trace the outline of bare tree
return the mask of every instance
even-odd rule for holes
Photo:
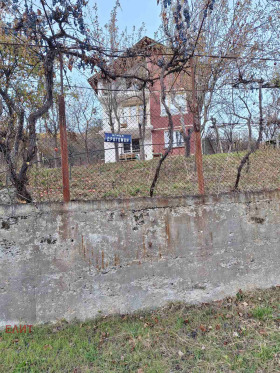
[[[68,129],[74,133],[78,133],[78,142],[82,141],[84,150],[85,150],[88,165],[90,163],[91,143],[91,137],[93,134],[93,129],[97,127],[99,123],[99,109],[94,95],[89,93],[82,89],[78,89],[72,92],[68,96],[68,102],[69,100],[67,117]]]
[[[220,136],[219,129],[217,125],[217,122],[216,118],[212,117],[210,119],[212,123],[212,128],[214,129],[216,137],[217,143],[217,148],[218,148],[220,153],[223,153],[223,148]]]
[[[145,90],[137,88],[132,94],[128,92],[129,87],[139,84],[139,79],[132,79],[135,77],[139,78],[141,74],[139,64],[142,60],[137,58],[137,64],[135,64],[135,53],[137,54],[137,47],[133,53],[132,47],[135,43],[136,38],[141,38],[144,28],[143,24],[137,31],[135,27],[131,34],[127,30],[121,32],[118,25],[118,11],[120,7],[119,1],[117,0],[111,14],[109,22],[105,27],[106,32],[102,35],[102,42],[113,54],[107,58],[108,65],[110,66],[112,74],[115,78],[110,77],[103,73],[99,73],[92,77],[89,81],[92,86],[96,86],[96,93],[101,104],[104,115],[105,124],[109,125],[111,132],[118,135],[121,132],[123,116],[123,106],[130,100],[137,96],[141,101],[145,94]],[[145,122],[139,123],[139,129],[140,141],[142,144],[145,131]],[[115,154],[115,161],[119,162],[119,145],[114,142]],[[119,55],[119,50],[129,50],[129,56]],[[145,113],[146,109],[146,100],[144,100],[144,122],[146,117]],[[140,150],[144,151],[144,146],[140,146]],[[142,85],[145,85],[145,78],[143,78]]]
[[[275,89],[271,90],[270,95],[271,99],[270,101],[264,109],[265,124],[264,129],[264,136],[266,140],[271,142],[271,141],[275,142],[276,147],[279,148],[280,125],[280,91],[278,87],[277,89]]]
[[[242,159],[238,168],[236,179],[234,187],[234,190],[238,190],[241,175],[243,168],[249,160],[250,155],[258,149],[262,141],[263,137],[264,126],[263,109],[263,99],[262,86],[264,82],[262,78],[260,79],[252,81],[258,83],[258,97],[259,115],[258,136],[257,140],[254,147],[253,148],[250,144],[250,148],[247,153]]]
[[[172,90],[171,95],[170,93],[172,103],[175,107],[179,113],[180,117],[181,132],[184,141],[185,151],[185,157],[189,157],[191,153],[191,135],[193,131],[193,128],[186,128],[189,124],[186,119],[187,105],[187,101],[184,94],[183,95],[179,101],[178,98],[178,91],[176,91]]]
[[[58,100],[54,100],[54,102],[51,108],[42,120],[44,124],[44,126],[47,136],[51,138],[51,143],[46,146],[51,147],[52,151],[52,155],[54,160],[54,167],[57,168],[58,166],[58,160],[59,138],[59,127]],[[44,137],[42,131],[39,131],[37,144],[37,153],[39,157],[39,163],[40,165],[42,160],[39,153],[42,147],[43,149]]]
[[[1,47],[1,56],[0,77],[1,81],[0,94],[2,102],[1,104],[5,109],[2,113],[2,119],[0,143],[0,151],[4,156],[9,172],[9,176],[12,183],[16,189],[18,198],[27,202],[32,200],[31,196],[26,187],[27,181],[27,173],[30,165],[36,154],[36,122],[40,118],[48,111],[52,104],[53,96],[53,84],[55,52],[50,48],[47,52],[41,62],[36,53],[29,55],[27,62],[23,47],[8,44],[7,48],[5,45]],[[36,77],[37,70],[39,65],[45,80],[46,87],[45,96],[43,100],[35,94],[36,85],[32,84],[26,89],[24,85],[24,78],[32,77]],[[43,93],[43,89],[37,91]],[[12,40],[8,38],[8,42]]]

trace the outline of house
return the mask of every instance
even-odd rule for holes
[[[165,151],[169,143],[169,135],[168,131],[169,121],[165,108],[160,99],[161,88],[159,78],[160,69],[158,62],[166,48],[152,39],[145,37],[130,49],[139,51],[139,57],[129,58],[118,58],[114,63],[123,73],[130,76],[148,73],[157,79],[152,83],[144,87],[138,80],[119,78],[114,81],[106,80],[102,74],[96,74],[90,78],[89,82],[98,95],[103,114],[103,133],[113,133],[123,135],[131,135],[132,139],[131,143],[118,143],[104,142],[105,162],[115,162],[119,160],[130,160],[134,159],[149,160],[155,157],[160,157]],[[189,77],[185,74],[174,74],[168,76],[165,81],[168,93],[166,101],[172,115],[174,127],[172,155],[184,155],[186,145],[183,135],[184,131],[188,137],[190,153],[194,153],[194,143],[191,134],[193,123],[192,115],[188,107],[186,97],[186,88],[190,84]]]

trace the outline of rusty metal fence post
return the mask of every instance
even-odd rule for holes
[[[60,56],[60,62],[61,84],[61,94],[59,97],[59,122],[60,132],[61,154],[61,166],[62,170],[63,192],[63,198],[65,203],[70,202],[70,193],[69,172],[68,149],[67,141],[66,118],[65,107],[65,103],[63,87],[63,63],[62,56]]]

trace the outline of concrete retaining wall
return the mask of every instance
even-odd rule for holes
[[[169,301],[204,302],[234,294],[241,288],[267,287],[280,284],[280,192],[248,194],[233,194],[203,198],[149,198],[121,201],[73,202],[66,206],[55,204],[0,206],[0,325],[24,323],[35,324],[64,318],[68,320],[92,318],[101,312],[106,314],[119,312],[123,313],[162,305]]]

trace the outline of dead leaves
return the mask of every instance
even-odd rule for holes
[[[207,329],[204,325],[200,325],[199,328],[202,332],[202,333],[206,333]]]
[[[151,346],[151,340],[150,339],[146,339],[142,341],[143,346],[149,349]]]
[[[265,329],[261,329],[258,331],[260,335],[267,336],[268,334],[266,330]]]
[[[47,344],[45,345],[44,345],[43,349],[46,350],[50,350],[54,348],[50,345],[48,344]]]
[[[228,319],[232,319],[233,317],[233,315],[228,313],[229,314],[226,314],[225,318]]]
[[[184,354],[180,349],[178,352],[179,357],[181,358],[185,355]]]

